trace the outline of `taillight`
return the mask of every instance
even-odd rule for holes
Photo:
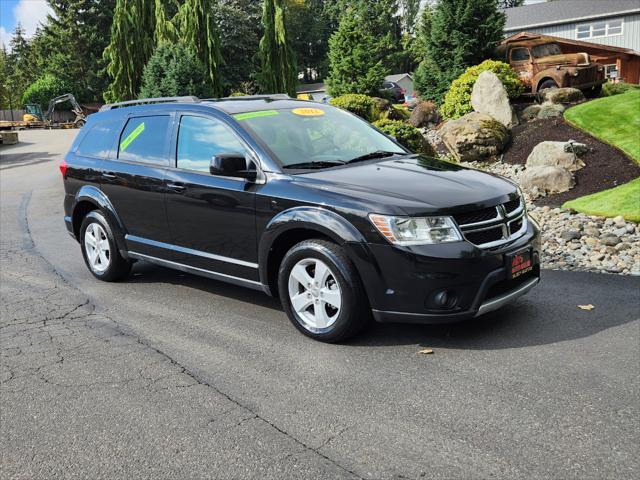
[[[60,164],[59,167],[60,170],[64,179],[66,179],[66,173],[68,166],[65,160],[63,159]]]

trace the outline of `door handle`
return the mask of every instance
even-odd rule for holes
[[[108,172],[102,172],[102,175],[104,178],[112,180],[112,179],[116,179],[117,177],[114,173]]]
[[[177,183],[168,183],[167,186],[169,189],[179,193],[183,192],[186,188],[183,184]]]

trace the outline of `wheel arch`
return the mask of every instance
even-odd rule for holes
[[[80,228],[83,218],[90,212],[96,210],[100,210],[105,216],[110,225],[119,250],[126,253],[126,244],[124,239],[125,231],[124,227],[112,204],[106,196],[101,190],[94,186],[83,186],[77,193],[75,197],[74,207],[72,211],[71,217],[73,229],[76,239],[80,242]]]
[[[296,207],[280,213],[270,220],[260,240],[258,254],[261,283],[266,287],[268,294],[275,296],[278,290],[277,283],[278,272],[282,260],[289,249],[301,241],[315,238],[328,240],[343,246],[352,242],[364,244],[365,240],[363,236],[348,220],[336,213],[327,209],[319,207]],[[351,249],[347,248],[347,253],[352,260],[354,260]]]

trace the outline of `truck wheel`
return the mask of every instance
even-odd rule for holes
[[[558,87],[557,83],[553,80],[552,79],[548,79],[544,81],[538,86],[537,94],[536,95],[538,103],[542,103],[543,98],[542,97],[542,92],[547,89],[554,89],[558,88]]]
[[[590,98],[595,98],[599,97],[602,91],[602,85],[597,85],[595,86],[583,91],[585,97]]]
[[[99,211],[95,210],[88,213],[83,220],[80,230],[80,241],[83,257],[88,268],[95,277],[101,280],[110,282],[119,280],[124,278],[129,274],[132,263],[128,260],[122,257],[117,247],[110,225],[104,216]]]
[[[314,239],[300,242],[289,250],[281,263],[278,280],[280,298],[284,309],[293,325],[304,334],[316,340],[332,343],[343,341],[357,334],[366,324],[371,316],[369,304],[360,279],[355,267],[341,247],[328,241]]]

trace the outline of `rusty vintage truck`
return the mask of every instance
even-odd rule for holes
[[[606,80],[604,66],[591,60],[588,53],[563,53],[559,44],[543,37],[533,35],[507,39],[498,47],[498,54],[507,61],[518,74],[522,82],[531,94],[536,94],[547,88],[570,87],[579,89],[588,97],[598,96]]]

